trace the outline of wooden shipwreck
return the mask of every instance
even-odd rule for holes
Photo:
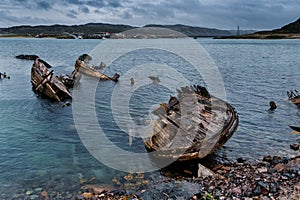
[[[53,74],[53,70],[49,72],[50,65],[46,62],[38,58],[37,58],[32,66],[31,73],[31,81],[33,88],[34,91],[40,95],[56,101],[62,101],[66,99],[72,99],[70,92],[60,79]]]
[[[298,126],[290,126],[292,125],[288,126],[295,131],[298,132],[300,132],[300,127]]]
[[[111,80],[117,82],[119,77],[119,74],[115,73],[113,77],[110,77],[105,74],[102,73],[90,67],[83,61],[77,58],[75,66],[75,70],[79,70],[77,71],[81,72],[86,75],[98,78],[101,80]]]
[[[181,161],[189,160],[197,158],[202,158],[213,152],[224,145],[231,137],[237,129],[238,125],[238,114],[232,106],[226,102],[209,94],[205,87],[198,86],[193,86],[189,87],[182,87],[178,92],[178,97],[171,97],[168,103],[163,103],[156,109],[152,112],[159,118],[154,123],[154,127],[153,132],[149,138],[144,143],[148,152],[154,152],[155,157],[170,159],[175,159]]]
[[[298,106],[300,106],[300,96],[298,91],[296,90],[292,91],[294,90],[291,90],[287,92],[288,97],[291,102]]]

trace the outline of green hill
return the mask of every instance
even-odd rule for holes
[[[45,34],[52,35],[60,35],[66,33],[89,34],[93,34],[103,32],[107,32],[116,33],[124,31],[135,28],[135,27],[130,26],[126,25],[118,25],[99,23],[87,23],[89,24],[79,25],[74,25],[70,26],[64,25],[50,25],[48,26],[44,25],[34,26],[16,26],[8,28],[2,28],[0,29],[0,33],[3,32],[3,33],[21,35],[35,35],[43,33]]]
[[[180,24],[172,25],[164,25],[150,24],[143,27],[151,27],[166,28],[183,33],[184,34],[191,37],[206,37],[223,36],[227,36],[231,35],[231,32],[226,30],[222,30],[209,28],[197,27],[184,25]]]
[[[268,31],[262,31],[256,32],[252,34],[248,34],[236,35],[230,36],[218,37],[218,39],[300,39],[300,18],[295,21],[278,29],[276,29]]]
[[[284,34],[299,33],[300,35],[300,18],[294,22],[291,23],[282,27],[283,28],[273,30],[272,32],[275,33],[286,33]]]
[[[22,26],[15,26],[7,28],[0,28],[0,34],[13,35],[29,36],[33,37],[37,35],[42,35],[45,37],[49,36],[52,37],[57,37],[68,36],[68,34],[80,35],[84,35],[84,38],[90,38],[92,34],[103,33],[103,32],[118,33],[136,28],[132,26],[126,25],[119,25],[100,23],[90,23],[82,25],[73,25],[69,26],[65,25],[48,25],[30,26],[26,25]],[[197,27],[178,24],[176,25],[164,25],[151,24],[143,27],[155,27],[166,28],[174,30],[182,33],[188,36],[193,37],[203,37],[226,36],[231,35],[231,32],[226,30],[213,29],[209,28]]]

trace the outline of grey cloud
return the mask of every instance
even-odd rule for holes
[[[256,2],[249,2],[237,1],[231,4],[224,4],[220,5],[208,6],[202,11],[207,15],[207,19],[211,19],[211,22],[216,22],[216,24],[225,24],[230,25],[233,27],[237,25],[241,25],[242,27],[246,27],[260,29],[271,29],[277,26],[279,21],[285,21],[285,23],[291,21],[290,13],[285,11],[284,4],[279,2],[280,1],[269,3],[267,0],[265,4],[258,4],[256,0]],[[216,12],[216,15],[211,14]],[[299,2],[297,6],[299,8]],[[211,12],[207,12],[208,9]]]
[[[132,25],[138,25],[142,26],[149,23],[172,24],[179,23],[198,26],[227,29],[235,28],[239,24],[241,28],[262,29],[271,29],[279,27],[295,20],[299,18],[300,0],[258,0],[254,1],[238,0],[210,0],[154,0],[152,1],[146,0],[55,0],[49,1],[43,0],[2,0],[0,4],[0,11],[1,23],[8,23],[13,24],[20,23],[24,23],[24,15],[19,17],[20,9],[25,10],[29,10],[38,9],[43,11],[47,16],[47,12],[56,13],[65,13],[65,9],[69,6],[77,11],[67,11],[66,19],[60,19],[66,23],[80,14],[88,14],[91,16],[95,15],[95,20],[99,19],[98,14],[105,21],[110,21],[113,23],[126,23]],[[44,22],[39,17],[35,18],[34,12],[31,12],[27,22],[29,23]],[[106,17],[107,13],[114,16],[115,21],[111,21],[111,17]],[[4,9],[10,12],[3,14]],[[82,23],[85,17],[81,18]]]
[[[3,22],[5,21],[20,22],[20,19],[14,16],[8,11],[4,11],[0,10],[0,15]],[[1,24],[2,26],[4,25],[2,24]],[[6,27],[6,25],[3,26]]]
[[[83,1],[79,0],[63,0],[67,3],[77,5],[82,5],[83,3]]]
[[[97,1],[87,1],[86,4],[87,5],[98,8],[101,8],[105,6],[104,2],[102,1],[104,0],[101,0]]]
[[[8,27],[12,25],[5,24],[2,22],[6,22],[8,21],[14,23],[14,25],[23,25],[40,24],[45,24],[44,19],[42,18],[29,16],[20,18],[16,16],[8,11],[1,11],[0,9],[0,15],[2,20],[0,22],[0,26],[3,27]],[[48,22],[51,23],[51,21]]]
[[[67,17],[72,18],[77,18],[78,12],[76,12],[76,11],[72,9],[71,11],[70,9],[66,15]]]
[[[77,16],[71,13],[66,14],[66,16],[70,18],[75,18],[76,20]]]
[[[125,19],[132,19],[133,17],[133,15],[129,12],[124,12],[123,17]]]
[[[77,13],[76,11],[72,9],[72,10],[69,11],[70,14],[74,15],[78,15],[78,11]]]
[[[119,8],[119,7],[123,7],[123,6],[121,2],[122,1],[114,0],[111,0],[107,1],[107,3],[108,7]]]
[[[174,10],[169,7],[160,6],[154,5],[150,3],[144,3],[135,7],[131,8],[133,14],[136,15],[141,16],[145,16],[145,18],[156,19],[162,18],[159,20],[163,20],[163,18],[175,17],[174,16]]]
[[[214,0],[208,4],[204,4],[197,0],[183,1],[185,0],[175,0],[173,1],[162,1],[160,5],[155,8],[150,6],[148,13],[151,13],[151,8],[156,10],[152,13],[155,15],[170,18],[174,18],[174,22],[168,21],[173,23],[180,22],[188,24],[208,27],[223,28],[234,28],[239,24],[246,28],[258,28],[256,29],[273,28],[278,26],[278,22],[288,23],[295,18],[299,17],[299,13],[291,12],[285,6],[287,5],[300,9],[300,0],[289,1],[285,0],[273,1],[269,0],[251,1],[233,0],[225,2],[227,1],[218,1],[218,3],[213,4]]]
[[[102,14],[101,13],[99,10],[95,10],[94,13],[98,14]]]
[[[50,4],[46,1],[41,1],[25,0],[15,0],[11,1],[11,6],[20,6],[30,9],[34,8],[46,10],[50,10],[51,8],[51,4]]]
[[[79,6],[79,11],[80,11],[86,14],[90,13],[90,12],[89,8],[85,6],[81,6],[80,8]]]
[[[37,8],[48,10],[51,8],[50,4],[48,2],[44,1],[41,1],[37,3]]]
[[[19,3],[23,3],[21,4],[28,2],[28,0],[14,0],[11,2]]]

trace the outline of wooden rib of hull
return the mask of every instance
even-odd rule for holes
[[[239,120],[238,121],[238,116],[234,108],[229,104],[222,100],[215,97],[207,98],[197,94],[194,95],[198,99],[198,103],[195,103],[195,111],[197,106],[203,108],[204,113],[198,115],[194,113],[187,116],[180,116],[180,107],[178,111],[169,110],[167,114],[161,116],[154,124],[154,129],[152,135],[144,143],[148,152],[155,152],[154,156],[169,159],[175,159],[181,161],[189,160],[197,158],[202,158],[212,153],[225,144],[232,136],[237,129]],[[173,141],[177,134],[182,134],[183,138],[193,142],[184,144],[185,139],[183,140],[183,144]],[[201,123],[201,126],[195,126],[189,130],[186,125],[193,124],[192,120],[196,124]],[[221,128],[219,122],[223,123]],[[204,128],[202,124],[206,124]],[[181,128],[183,131],[179,132]]]
[[[66,99],[72,99],[72,97],[69,91],[63,83],[47,69],[43,62],[40,62],[40,59],[36,59],[32,67],[31,72],[31,81],[34,91],[40,94],[41,95],[53,100],[58,101],[62,101]]]
[[[291,99],[292,104],[293,103],[298,106],[300,106],[300,96],[297,96]]]
[[[79,69],[79,71],[89,76],[95,77],[100,79],[103,80],[112,80],[112,78],[91,68],[83,63],[82,61],[78,60],[76,60],[75,68]]]

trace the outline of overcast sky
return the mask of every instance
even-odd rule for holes
[[[225,29],[236,29],[237,25],[242,29],[255,29],[255,30],[279,28],[289,23],[294,21],[300,17],[300,0],[0,0],[0,27],[6,27],[18,25],[64,24],[82,24],[92,22],[99,22],[117,24],[125,24],[135,26],[142,26],[148,24],[181,24],[212,28]]]

